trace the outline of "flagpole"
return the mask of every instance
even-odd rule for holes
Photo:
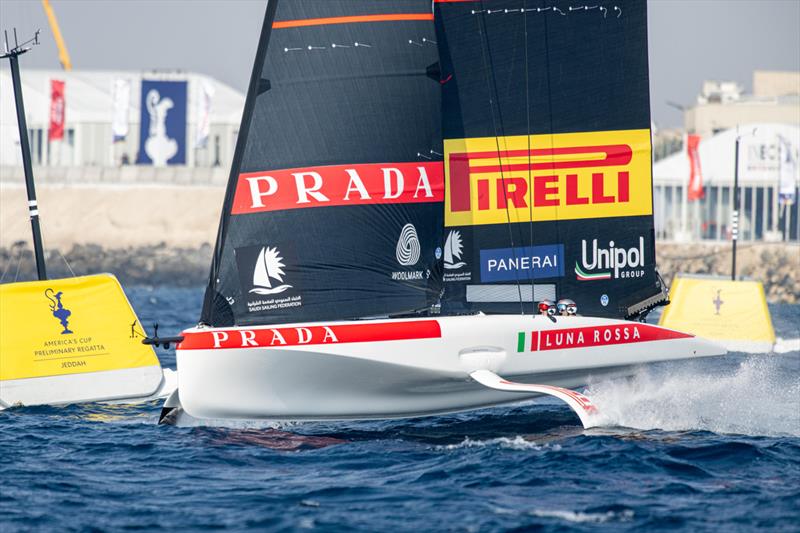
[[[733,205],[732,218],[732,261],[731,280],[736,281],[736,257],[738,234],[739,202],[740,204],[738,180],[739,176],[739,155],[740,137],[738,134],[738,127],[735,143],[735,156]]]
[[[47,280],[46,268],[38,212],[38,207],[33,176],[30,150],[19,68],[18,57],[30,49],[24,47],[26,43],[20,46],[16,40],[16,30],[14,30],[15,40],[15,47],[9,51],[7,33],[5,40],[5,52],[0,58],[8,58],[10,62],[20,141],[28,201],[29,210],[38,280]],[[34,44],[38,44],[38,29],[33,40]]]

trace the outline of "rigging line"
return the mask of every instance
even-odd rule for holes
[[[494,71],[491,67],[488,32],[483,31],[482,24],[485,28],[485,10],[481,10],[480,17],[478,20],[478,30],[482,40],[485,37],[486,46],[481,46],[482,57],[486,73],[487,88],[489,92],[489,105],[492,121],[503,192],[504,196],[507,190],[503,170],[503,163],[499,143],[497,122],[495,118],[493,101],[499,100],[496,85],[496,78],[494,75]],[[509,230],[509,237],[512,254],[515,264],[517,259],[512,230],[508,205],[508,198],[506,197],[505,209],[507,218],[507,226]],[[519,277],[519,272],[515,270],[521,312],[524,316],[524,306],[521,285]],[[497,101],[499,120],[502,129],[502,112]],[[483,0],[481,0],[481,7],[483,7]],[[488,73],[491,72],[491,81]],[[491,90],[494,86],[494,94]],[[487,61],[487,54],[489,57]]]
[[[547,96],[549,120],[550,152],[551,166],[554,165],[555,154],[553,152],[555,135],[553,125],[553,109],[551,79],[551,66],[549,48],[549,39],[548,18],[544,17],[544,32],[545,70],[547,74]],[[560,235],[560,231],[559,216],[558,212],[559,206],[555,205],[555,214],[556,242],[562,242]],[[559,299],[559,285],[564,284],[559,277],[556,282],[556,299]]]
[[[6,263],[4,270],[1,276],[0,277],[0,283],[2,283],[2,282],[10,268],[11,262],[11,257],[9,257],[9,259]]]
[[[18,259],[17,264],[14,280],[14,282],[18,282],[18,277],[20,270],[21,263],[24,256],[25,249],[22,249],[18,255]]]
[[[523,18],[525,57],[524,56],[525,68],[526,113],[527,127],[526,126],[527,139],[528,165],[528,183],[530,230],[530,246],[532,250],[534,245],[533,228],[533,180],[531,168],[531,138],[532,134],[531,130],[530,99],[528,53],[527,3],[527,0],[523,0],[523,6],[522,10]],[[531,293],[532,315],[536,315],[535,294],[535,275],[531,271]]]
[[[60,249],[56,248],[60,256],[65,263],[72,276],[72,277],[76,277],[75,273],[74,272],[66,258],[61,252]]]

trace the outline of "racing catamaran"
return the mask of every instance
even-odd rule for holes
[[[180,407],[199,418],[356,419],[421,416],[501,404],[544,393],[559,397],[575,409],[585,427],[596,423],[596,409],[588,398],[568,389],[595,379],[627,375],[640,364],[723,354],[723,348],[694,336],[636,321],[667,298],[656,270],[652,204],[651,150],[645,1],[579,6],[553,0],[298,0],[268,1],[232,167],[200,324],[183,332],[178,348],[179,388],[167,401],[163,416]],[[552,304],[567,297],[578,304]]]

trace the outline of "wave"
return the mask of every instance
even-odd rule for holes
[[[484,440],[476,440],[466,437],[462,442],[455,444],[441,445],[434,447],[438,450],[444,450],[448,451],[460,449],[473,448],[480,448],[495,447],[504,449],[521,450],[534,450],[538,451],[547,449],[548,450],[557,451],[561,450],[561,446],[557,444],[538,444],[521,436],[516,436],[512,438],[506,437],[501,437]]]
[[[602,425],[674,431],[703,430],[721,434],[735,434],[773,436],[800,436],[800,427],[797,423],[797,399],[800,395],[800,374],[797,370],[800,359],[796,355],[783,356],[767,355],[748,357],[731,370],[696,362],[690,365],[670,364],[658,369],[644,369],[629,379],[596,383],[588,387],[587,394],[597,406],[603,418]]]
[[[793,352],[800,352],[800,338],[789,338],[789,339],[778,337],[775,344],[773,348],[773,352],[776,353],[781,354]]]
[[[602,512],[587,512],[563,510],[537,510],[530,511],[530,515],[542,518],[554,518],[575,523],[603,523],[611,521],[628,522],[634,517],[634,511],[630,510],[625,510],[618,512],[612,511]]]

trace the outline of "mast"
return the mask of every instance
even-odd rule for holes
[[[30,47],[25,47],[28,43],[38,44],[38,29],[33,38],[21,44],[17,42],[16,29],[14,29],[14,48],[9,50],[7,32],[5,32],[5,52],[0,58],[8,58],[10,63],[15,100],[20,142],[28,201],[38,279],[43,280],[47,279],[46,268],[38,212],[38,206],[32,169],[31,157],[21,83],[18,57],[28,51]]]

